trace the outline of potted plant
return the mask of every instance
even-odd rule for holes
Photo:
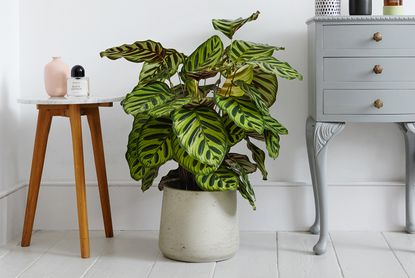
[[[160,248],[163,254],[170,258],[187,261],[213,261],[229,258],[236,252],[239,242],[238,221],[236,215],[236,194],[237,190],[255,208],[255,194],[247,176],[259,169],[266,180],[265,153],[253,140],[264,141],[269,156],[274,159],[278,156],[280,147],[280,135],[287,135],[287,129],[270,115],[269,108],[275,103],[278,87],[277,77],[288,79],[302,79],[301,75],[287,63],[273,57],[273,53],[285,48],[232,39],[235,32],[245,24],[258,18],[259,11],[244,19],[228,20],[212,20],[213,27],[232,41],[226,48],[217,34],[210,37],[188,56],[173,49],[165,48],[158,42],[147,40],[110,48],[100,53],[101,57],[106,57],[113,60],[122,58],[135,63],[143,63],[138,83],[122,102],[125,112],[135,117],[129,137],[126,157],[132,178],[141,182],[141,187],[144,192],[152,185],[161,165],[172,159],[179,165],[160,180],[159,188],[164,191],[160,233]],[[252,153],[252,163],[246,155],[231,152],[231,148],[243,140],[247,141],[247,147]],[[173,78],[179,80],[176,85]]]

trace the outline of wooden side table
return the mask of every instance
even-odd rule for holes
[[[29,185],[25,215],[21,246],[25,247],[30,245],[36,209],[49,132],[53,116],[69,117],[72,136],[76,190],[81,258],[88,258],[90,254],[88,223],[84,164],[82,135],[81,116],[86,115],[90,129],[95,163],[100,197],[106,237],[113,237],[113,231],[105,163],[99,112],[99,107],[111,107],[114,102],[120,101],[123,97],[107,98],[60,98],[38,99],[21,99],[18,103],[29,104],[36,104],[38,111],[37,127],[36,132]]]
[[[313,250],[317,254],[323,254],[326,250],[328,238],[328,203],[326,175],[326,156],[328,143],[344,129],[345,124],[352,122],[381,123],[398,123],[403,132],[406,146],[406,232],[415,234],[415,76],[412,71],[415,66],[415,39],[412,35],[415,31],[415,16],[335,16],[331,17],[314,17],[308,21],[309,77],[309,117],[306,124],[307,147],[316,209],[316,218],[310,232],[321,235]]]

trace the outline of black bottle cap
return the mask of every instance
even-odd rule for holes
[[[79,78],[81,77],[85,77],[85,71],[83,67],[79,65],[74,65],[76,66],[72,67],[71,72],[71,77]]]

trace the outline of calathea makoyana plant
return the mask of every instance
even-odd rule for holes
[[[149,188],[158,174],[159,167],[170,160],[175,160],[179,165],[178,169],[171,171],[161,179],[160,188],[166,185],[177,188],[210,191],[238,190],[255,209],[255,195],[247,175],[259,169],[266,180],[267,172],[265,165],[265,152],[251,140],[263,140],[270,157],[275,159],[279,155],[280,143],[280,135],[287,135],[287,129],[270,115],[269,109],[275,103],[278,87],[278,76],[287,79],[302,79],[301,75],[287,63],[279,60],[273,56],[274,51],[280,51],[284,48],[240,40],[233,40],[234,33],[245,24],[258,18],[259,11],[247,18],[232,20],[216,19],[212,21],[214,29],[218,30],[231,40],[229,45],[225,47],[219,36],[215,35],[206,40],[192,53],[188,56],[174,49],[165,48],[158,42],[147,40],[110,48],[100,53],[101,57],[106,57],[113,60],[122,58],[135,63],[143,63],[138,83],[122,102],[125,112],[133,116],[134,120],[128,143],[128,149],[126,155],[132,178],[141,182],[143,192]],[[231,152],[232,147],[242,140],[246,141],[247,147],[251,152],[254,163],[249,160],[248,156]],[[173,79],[178,79],[177,85],[173,83]]]

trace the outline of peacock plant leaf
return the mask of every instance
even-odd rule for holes
[[[236,125],[232,119],[231,120],[227,114],[225,117],[224,115],[224,125],[225,129],[228,133],[228,142],[230,146],[233,146],[239,142],[244,138],[245,138],[245,132],[243,129]]]
[[[112,60],[115,60],[120,58],[124,58],[130,62],[139,63],[143,62],[154,63],[161,61],[165,57],[166,51],[159,42],[157,42],[150,40],[144,41],[138,41],[132,44],[124,44],[120,46],[107,49],[99,54],[102,57],[106,57]]]
[[[252,206],[253,210],[256,210],[256,206],[255,204],[256,198],[251,184],[250,183],[249,179],[247,174],[244,174],[240,176],[239,186],[238,189],[242,197],[246,199],[250,204]]]
[[[199,88],[198,84],[199,84],[198,80],[197,80],[190,78],[188,79],[187,79],[185,84],[187,93],[190,97],[191,95],[192,100],[201,101],[199,100],[203,97],[202,96],[199,92]]]
[[[235,153],[228,153],[227,157],[226,155],[225,163],[231,167],[231,169],[234,165],[234,163],[236,163],[244,170],[243,173],[250,174],[255,172],[257,169],[257,165],[251,162],[247,156]],[[239,172],[240,170],[236,171]],[[238,173],[241,174],[243,174],[242,173]]]
[[[264,130],[263,118],[261,114],[258,110],[254,103],[252,103],[249,99],[234,97],[223,97],[216,95],[215,98],[215,102],[221,109],[227,113],[230,118],[234,121],[236,125],[240,127],[245,131],[249,132],[252,131],[257,133],[262,134]]]
[[[259,170],[260,170],[263,177],[263,180],[267,180],[268,173],[265,166],[265,152],[258,147],[247,139],[247,145],[248,149],[252,152],[252,158],[256,163]]]
[[[274,74],[283,78],[290,80],[296,79],[301,80],[303,79],[303,76],[300,74],[286,62],[283,62],[271,56],[272,57],[264,57],[247,61],[246,62],[247,64],[251,64],[252,65],[257,66],[263,71],[269,73]]]
[[[282,135],[286,135],[288,134],[288,130],[280,123],[275,119],[269,115],[265,116],[264,117],[264,128],[268,130],[275,134]]]
[[[142,127],[138,140],[137,148],[138,156],[140,163],[147,167],[151,167],[152,168],[160,166],[165,163],[169,160],[173,158],[172,139],[171,141],[172,133],[172,121],[168,118],[150,118]]]
[[[148,116],[140,114],[135,117],[132,128],[129,135],[126,155],[125,156],[129,166],[131,176],[134,180],[138,180],[142,179],[144,172],[143,173],[144,168],[139,158],[138,147],[140,135],[143,126],[148,122],[150,118]]]
[[[258,89],[254,86],[246,83],[240,80],[239,80],[234,83],[255,103],[255,104],[258,109],[261,113],[263,115],[269,115],[269,110],[267,106],[267,105],[263,99],[261,94]]]
[[[278,157],[279,156],[280,142],[280,137],[279,135],[267,130],[264,133],[265,141],[267,150],[270,157],[274,159]]]
[[[186,60],[182,69],[182,74],[186,75],[192,75],[199,74],[204,72],[209,77],[211,77],[211,72],[222,57],[223,49],[223,44],[219,37],[215,35],[210,38],[200,45]],[[191,76],[192,78],[197,79],[195,76]]]
[[[227,135],[220,117],[214,110],[208,107],[198,107],[198,109],[182,108],[175,111],[172,115],[174,132],[177,137],[180,144],[186,151],[192,157],[203,163],[216,166],[221,164],[228,150],[227,141]]]
[[[278,84],[277,77],[273,74],[267,73],[262,71],[258,69],[254,69],[254,73],[253,78],[251,85],[256,88],[259,93],[260,93],[261,97],[268,107],[270,107],[275,103],[278,90]]]
[[[127,114],[135,115],[146,112],[155,108],[163,105],[172,100],[175,96],[171,94],[170,89],[165,83],[161,82],[154,82],[142,86],[140,84],[134,88],[132,92],[128,94],[125,98],[121,103],[124,109]]]
[[[229,56],[234,63],[237,63],[248,60],[254,60],[260,58],[269,57],[273,54],[275,50],[284,50],[284,47],[277,47],[264,44],[260,44],[241,40],[234,40],[230,46],[229,51]]]
[[[260,13],[258,10],[257,12],[253,13],[250,17],[243,19],[245,18],[239,18],[234,20],[224,19],[213,19],[212,22],[214,29],[219,31],[221,32],[230,39],[232,39],[235,32],[239,29],[244,25],[249,22],[257,19]]]
[[[222,87],[217,93],[222,96],[234,96],[238,97],[244,95],[244,91],[239,87],[236,84],[237,81],[243,82],[248,84],[252,82],[253,78],[253,67],[250,65],[245,65],[237,70],[229,76],[227,78],[224,83]]]
[[[184,97],[182,98],[178,98],[156,107],[148,112],[149,115],[156,118],[163,117],[170,117],[171,113],[176,110],[192,102],[192,97]]]
[[[219,166],[220,165],[214,166],[207,164],[202,163],[199,161],[190,156],[180,144],[176,136],[174,136],[173,140],[173,144],[174,158],[179,164],[181,167],[195,175],[200,174],[207,174],[211,173],[216,170]]]
[[[222,165],[216,171],[206,175],[202,174],[196,176],[196,181],[198,185],[202,190],[207,191],[222,191],[237,190],[239,183],[239,179],[236,173]]]
[[[178,70],[179,65],[183,63],[185,59],[185,55],[173,49],[166,49],[165,56],[161,61],[153,63],[144,62],[142,69],[139,76],[140,83],[144,83],[156,81],[163,81],[169,78],[175,74]]]
[[[155,179],[157,177],[159,168],[157,167],[155,168],[145,168],[142,180],[141,187],[142,191],[144,192],[150,188],[152,186]]]

